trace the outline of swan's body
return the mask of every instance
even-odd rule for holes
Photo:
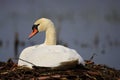
[[[41,19],[37,20],[34,24],[33,29],[32,27],[33,31],[30,35],[29,38],[30,38],[36,34],[37,32],[46,31],[46,38],[44,43],[40,45],[37,45],[29,47],[24,49],[20,55],[18,63],[18,65],[22,66],[24,65],[28,67],[32,68],[32,66],[49,67],[54,67],[52,68],[58,67],[65,66],[63,67],[73,66],[77,64],[83,64],[84,66],[84,60],[82,58],[75,50],[71,49],[68,48],[60,45],[56,45],[56,34],[55,30],[54,25],[51,20],[44,18]]]

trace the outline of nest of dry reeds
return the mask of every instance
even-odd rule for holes
[[[84,67],[80,65],[77,65],[76,67],[68,69],[62,70],[53,69],[40,67],[35,67],[32,69],[27,68],[25,67],[19,66],[10,59],[6,62],[0,62],[0,80],[120,80],[120,70],[117,70],[113,68],[110,68],[104,65],[99,64],[98,66],[98,64],[94,64],[94,62],[90,61],[85,61],[85,65]]]

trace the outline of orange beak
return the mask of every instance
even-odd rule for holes
[[[31,38],[38,33],[38,30],[35,28],[34,28],[28,38],[29,40]]]

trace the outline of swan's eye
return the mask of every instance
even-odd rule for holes
[[[35,25],[33,25],[32,28],[32,30],[37,29],[38,31],[38,26],[39,24]]]

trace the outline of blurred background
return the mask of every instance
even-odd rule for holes
[[[45,37],[45,33],[38,34],[31,39],[29,41],[27,38],[32,29],[31,29],[34,22],[36,20],[42,17],[45,17],[51,19],[54,23],[57,29],[57,34],[58,40],[60,44],[65,45],[78,51],[82,57],[86,60],[89,60],[93,55],[93,61],[97,64],[104,64],[117,69],[120,69],[120,0],[0,0],[0,61],[6,61],[10,58],[18,58],[20,53],[24,48],[32,45],[39,44],[43,43]]]

